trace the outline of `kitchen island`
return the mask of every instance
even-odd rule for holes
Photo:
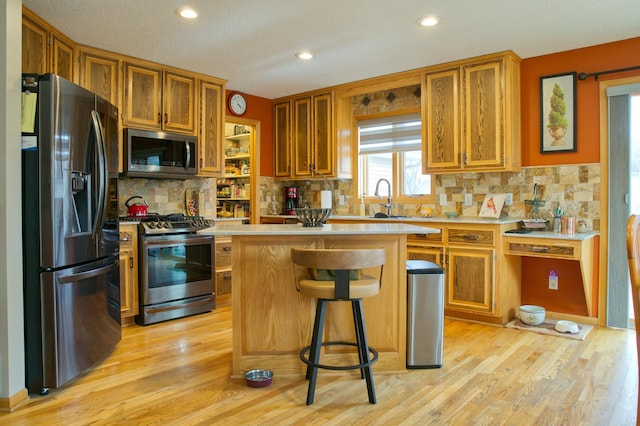
[[[239,377],[250,369],[271,369],[276,375],[291,374],[303,374],[306,367],[299,358],[299,350],[310,343],[316,304],[316,300],[301,295],[297,292],[293,267],[290,257],[290,248],[384,248],[386,253],[381,292],[376,296],[363,300],[366,325],[370,345],[379,351],[379,359],[373,371],[400,371],[406,368],[406,286],[407,234],[440,232],[436,229],[403,224],[381,224],[339,224],[307,229],[300,225],[245,225],[213,227],[198,232],[203,234],[232,237],[232,298],[233,332],[232,353],[233,361],[232,374]],[[325,331],[325,340],[354,340],[352,311],[348,302],[329,306]],[[334,347],[327,347],[322,360],[327,363],[344,363],[347,357]]]

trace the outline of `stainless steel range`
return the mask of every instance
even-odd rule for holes
[[[179,214],[153,215],[143,218],[135,218],[140,221],[139,228],[139,314],[136,318],[136,323],[145,325],[210,311],[215,307],[214,282],[215,277],[214,266],[214,237],[198,235],[197,231],[214,225],[214,221],[198,217],[190,217]]]

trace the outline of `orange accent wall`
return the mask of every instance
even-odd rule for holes
[[[255,120],[260,122],[260,176],[274,176],[274,159],[273,136],[273,102],[269,99],[243,93],[247,101],[247,110],[243,117],[248,119]],[[228,108],[228,103],[225,101],[227,117],[232,115]]]
[[[640,66],[640,37],[631,39],[525,59],[521,63],[522,166],[541,166],[590,163],[600,163],[600,124],[599,83],[592,77],[582,81],[577,80],[576,98],[577,136],[577,152],[540,154],[540,77],[571,72],[582,73],[591,73]],[[523,304],[535,304],[544,306],[551,311],[580,315],[587,315],[581,276],[577,262],[522,258],[521,300]],[[594,281],[592,310],[593,316],[598,316],[598,265],[599,251],[596,244],[594,264]],[[604,74],[598,78],[602,81],[640,75],[640,69],[621,73]],[[559,291],[548,290],[548,274],[553,269],[559,274]]]
[[[521,64],[522,166],[540,166],[570,164],[595,163],[600,162],[599,127],[599,84],[593,77],[582,81],[577,80],[576,98],[577,104],[576,112],[577,152],[569,152],[540,154],[540,77],[571,72],[582,73],[591,73],[631,67],[640,65],[640,37],[630,39],[568,51],[524,59]],[[599,77],[600,81],[640,75],[640,69],[623,73],[606,74]]]

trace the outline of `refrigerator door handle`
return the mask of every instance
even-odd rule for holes
[[[115,260],[114,263],[84,272],[67,274],[59,277],[59,282],[62,284],[73,283],[82,280],[98,276],[103,275],[107,272],[118,267],[119,265],[119,260]]]
[[[101,122],[97,111],[93,110],[91,114],[92,127],[94,131],[98,156],[98,162],[99,170],[98,177],[100,180],[98,187],[99,188],[98,201],[96,208],[96,217],[94,221],[93,236],[96,239],[98,233],[102,228],[104,224],[104,218],[106,211],[106,194],[107,168],[105,151],[106,151]]]

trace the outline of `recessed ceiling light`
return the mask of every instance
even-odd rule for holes
[[[428,27],[437,25],[440,21],[438,17],[431,15],[430,16],[426,16],[418,19],[416,22],[418,25]]]
[[[303,51],[298,53],[294,56],[302,60],[309,60],[313,58],[313,54],[307,51]]]
[[[178,9],[175,13],[182,17],[188,19],[195,19],[198,15],[198,13],[194,10],[188,7],[183,7],[185,8]]]

